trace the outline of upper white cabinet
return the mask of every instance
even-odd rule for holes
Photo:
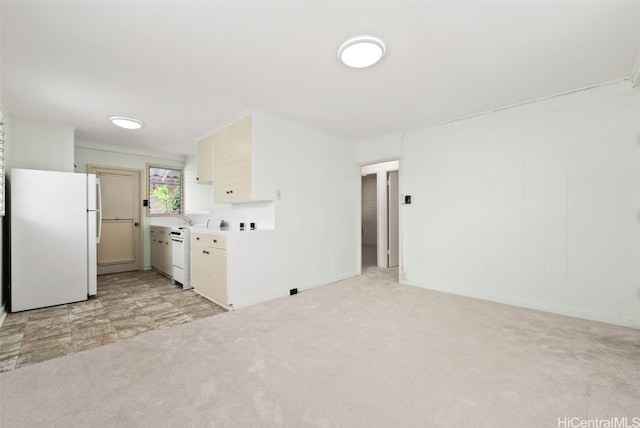
[[[205,137],[197,142],[197,175],[196,179],[199,184],[207,183],[211,183],[213,179],[213,136],[211,135]]]
[[[215,176],[214,185],[214,194],[216,202],[226,202],[231,200],[230,186],[228,177],[230,173],[230,125],[218,131],[214,134],[213,146],[214,157],[213,168]]]
[[[275,198],[275,190],[271,167],[272,163],[268,161],[268,148],[271,143],[267,135],[261,132],[265,118],[254,114],[250,114],[217,131],[213,138],[213,152],[214,166],[213,177],[215,202],[246,202],[260,200],[271,200]]]

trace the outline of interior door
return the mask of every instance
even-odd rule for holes
[[[399,265],[399,206],[400,202],[399,195],[399,175],[398,171],[388,172],[388,201],[387,205],[388,209],[388,263],[388,267],[394,267]]]
[[[112,273],[139,270],[141,257],[139,256],[140,230],[140,207],[138,201],[140,201],[140,171],[135,171],[90,167],[89,172],[94,173],[100,178],[102,193],[102,234],[101,241],[98,245],[97,253],[98,275]]]

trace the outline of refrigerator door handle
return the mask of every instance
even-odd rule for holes
[[[97,231],[98,229],[96,240],[96,244],[99,244],[101,240],[102,230],[102,201],[101,186],[100,179],[96,177],[97,195],[97,210],[96,210],[98,214],[97,219]]]
[[[97,246],[96,242],[97,230],[97,215],[96,211],[88,211],[88,253],[87,251],[88,259],[88,283],[87,295],[96,295],[97,291]]]

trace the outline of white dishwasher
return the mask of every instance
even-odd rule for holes
[[[184,290],[191,289],[190,266],[190,229],[187,227],[174,227],[170,233],[172,244],[172,257],[173,261],[172,272],[172,279],[174,283],[177,282],[182,284]]]

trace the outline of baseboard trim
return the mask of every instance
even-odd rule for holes
[[[477,292],[472,292],[455,288],[450,288],[433,284],[411,281],[401,281],[400,284],[436,291],[494,302],[522,308],[531,309],[576,318],[599,322],[638,329],[640,329],[640,320],[635,320],[618,317],[610,315],[594,313],[574,308],[559,306],[541,302],[534,302],[511,298],[493,294]]]
[[[243,308],[268,301],[278,298],[288,296],[289,294],[288,289],[283,291],[279,291],[266,294],[246,300],[236,301],[233,304],[233,308],[234,310]]]

